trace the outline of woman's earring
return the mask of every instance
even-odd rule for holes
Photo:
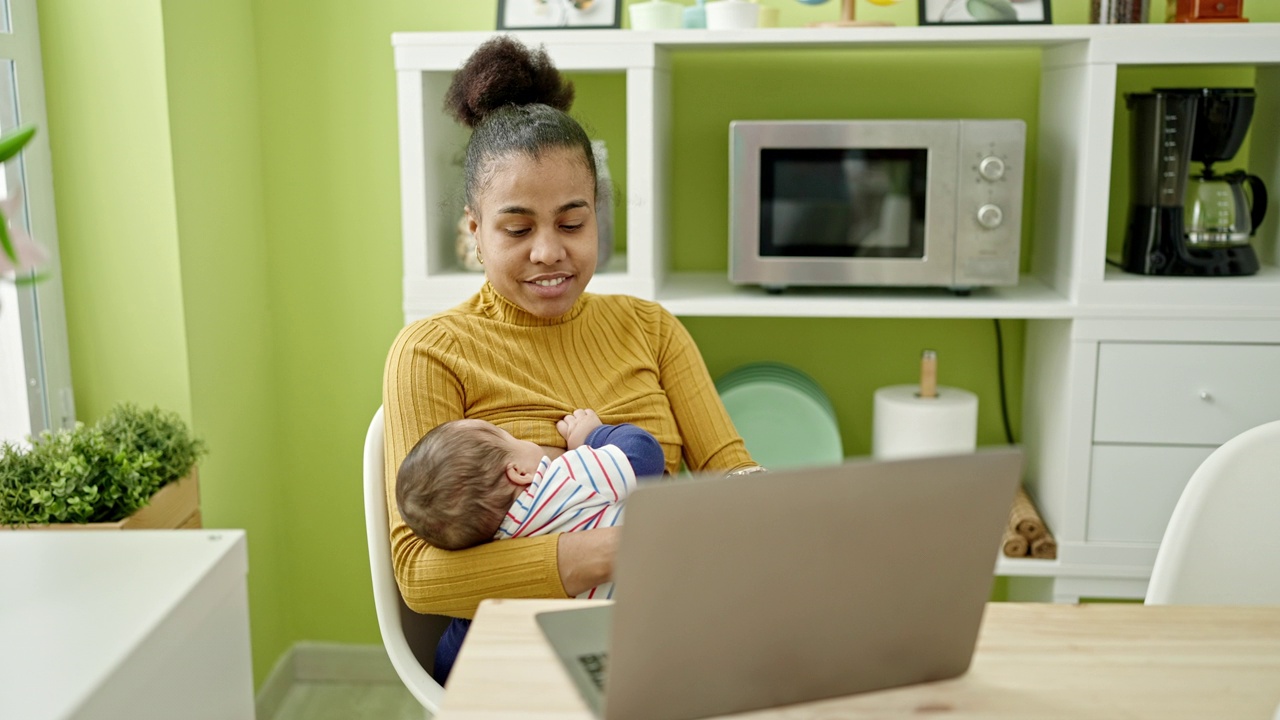
[[[475,249],[475,255],[477,260],[480,265],[484,265],[484,263],[478,244]]]

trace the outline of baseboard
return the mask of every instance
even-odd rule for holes
[[[295,683],[295,646],[290,648],[281,655],[263,683],[257,694],[255,702],[255,717],[259,720],[271,720],[276,717],[289,691]]]
[[[399,679],[383,646],[328,643],[301,642],[294,645],[295,679],[307,682],[400,683]]]
[[[383,683],[396,684],[400,681],[382,645],[364,645],[310,642],[299,642],[290,647],[279,659],[260,688],[256,700],[256,717],[260,720],[269,720],[277,715],[289,691],[296,683],[313,682],[345,682],[371,684]]]

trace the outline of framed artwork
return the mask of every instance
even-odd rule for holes
[[[498,0],[497,30],[548,29],[584,29],[619,28],[621,24],[621,12],[622,0]]]
[[[1034,23],[1051,23],[1050,0],[919,0],[919,17],[921,25],[984,24],[1011,24]]]

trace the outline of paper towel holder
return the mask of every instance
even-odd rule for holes
[[[937,355],[935,350],[927,349],[922,352],[920,374],[920,389],[916,397],[925,398],[937,398]]]

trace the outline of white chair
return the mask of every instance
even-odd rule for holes
[[[1280,523],[1276,522],[1280,505],[1280,420],[1252,428],[1221,445],[1195,471],[1176,504],[1156,557],[1146,597],[1146,604],[1280,604]]]
[[[383,409],[379,407],[370,424],[364,444],[364,498],[367,534],[376,613],[382,640],[393,666],[403,683],[428,712],[428,718],[437,714],[444,697],[444,689],[431,675],[436,644],[449,619],[441,616],[423,615],[410,610],[404,602],[395,579],[391,559],[387,499],[384,482],[384,430]]]

